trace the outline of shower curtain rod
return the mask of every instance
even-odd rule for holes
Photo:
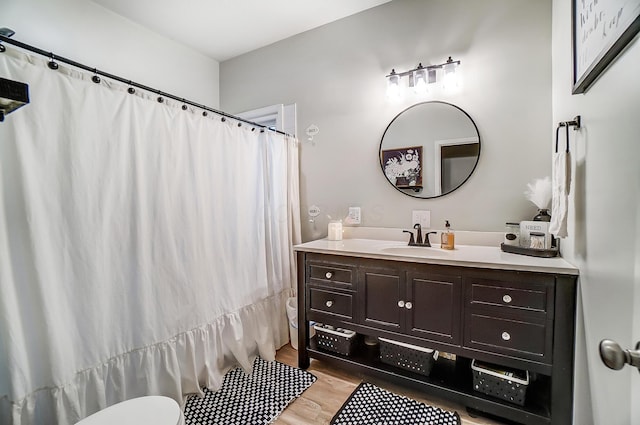
[[[238,126],[240,127],[242,122],[255,126],[252,131],[258,126],[262,132],[269,127],[211,108],[205,105],[199,104],[194,102],[126,79],[88,66],[55,54],[25,43],[10,38],[0,33],[0,53],[5,52],[2,48],[1,43],[7,43],[37,54],[50,58],[52,62],[59,61],[95,74],[153,93],[158,94],[160,103],[160,97],[166,97],[216,114],[222,116],[223,121],[228,118],[239,121]],[[280,130],[270,130],[279,134],[288,135],[288,134]],[[183,110],[187,107],[183,105]],[[206,112],[202,114],[206,117]],[[57,67],[51,69],[56,69]]]

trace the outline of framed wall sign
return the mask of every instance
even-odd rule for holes
[[[589,88],[640,30],[640,0],[572,0],[573,4],[572,10],[573,80],[573,94],[585,93]]]

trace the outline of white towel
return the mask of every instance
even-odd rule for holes
[[[562,151],[555,153],[553,157],[552,182],[552,203],[551,222],[549,228],[550,233],[559,238],[564,238],[568,236],[567,229],[568,199],[571,181],[571,157],[569,152]]]

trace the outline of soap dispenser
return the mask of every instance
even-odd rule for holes
[[[445,225],[445,230],[441,234],[441,249],[453,250],[455,245],[455,233],[451,230],[449,221],[447,219]]]

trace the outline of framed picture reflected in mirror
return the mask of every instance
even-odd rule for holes
[[[404,189],[421,189],[423,184],[422,179],[422,146],[413,146],[409,147],[390,149],[381,151],[381,161],[385,175],[389,181],[393,183],[397,188]]]

